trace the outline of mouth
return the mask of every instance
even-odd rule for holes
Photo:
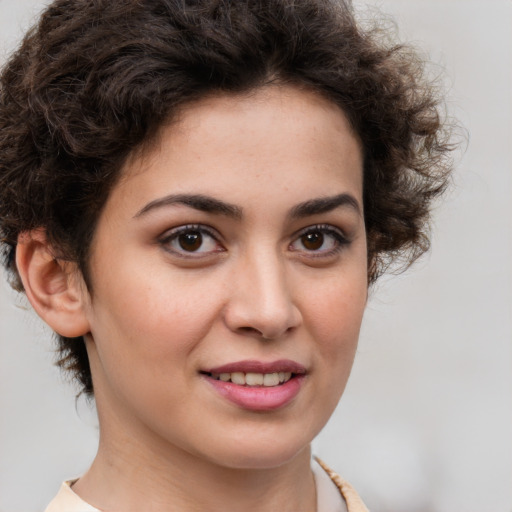
[[[204,377],[219,394],[233,404],[246,410],[257,411],[269,411],[281,408],[292,402],[301,389],[307,373],[305,367],[295,362],[287,360],[281,360],[270,363],[265,363],[257,361],[244,361],[232,363],[200,372]]]
[[[274,387],[284,384],[297,375],[292,372],[274,372],[270,373],[242,372],[225,372],[221,373],[206,373],[207,376],[215,380],[218,380],[224,382],[230,382],[240,386],[257,387]]]

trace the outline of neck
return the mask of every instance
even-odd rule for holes
[[[73,486],[73,490],[84,500],[100,510],[131,512],[150,509],[154,512],[209,510],[208,512],[223,512],[227,510],[241,510],[248,512],[267,510],[279,510],[283,512],[303,512],[316,510],[316,494],[313,476],[310,467],[310,448],[305,448],[292,459],[277,467],[269,468],[245,469],[226,467],[211,462],[173,446],[152,445],[146,441],[139,445],[133,436],[121,436],[117,430],[115,437],[102,432],[98,453],[89,471]]]

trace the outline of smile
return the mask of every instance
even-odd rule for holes
[[[210,385],[223,399],[240,408],[250,411],[261,412],[270,411],[282,408],[290,404],[299,393],[306,378],[306,368],[301,364],[288,360],[282,360],[269,363],[257,361],[242,361],[228,364],[200,372]]]
[[[246,373],[240,372],[231,373],[209,374],[213,379],[225,382],[231,382],[238,385],[256,387],[274,387],[289,381],[292,377],[292,372],[257,373],[251,372]]]

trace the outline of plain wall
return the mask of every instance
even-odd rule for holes
[[[447,74],[448,106],[469,132],[468,148],[459,154],[454,187],[435,211],[432,252],[404,275],[384,279],[372,292],[365,318],[354,370],[339,408],[314,445],[316,452],[356,487],[373,512],[510,512],[512,508],[512,127],[512,2],[505,0],[376,0],[369,3],[394,16],[402,39],[411,40],[435,61],[434,71]],[[0,286],[0,512],[40,512],[56,492],[62,480],[81,475],[92,461],[98,440],[95,413],[82,399],[75,403],[75,391],[52,365],[54,347],[49,333],[21,299],[2,282]],[[0,62],[12,49],[44,3],[34,0],[0,0]]]

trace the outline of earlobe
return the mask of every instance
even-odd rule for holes
[[[66,337],[77,337],[83,335],[90,331],[86,313],[86,300],[87,294],[78,272],[74,272],[72,264],[58,259],[54,254],[43,229],[37,229],[20,234],[16,251],[16,263],[28,299],[39,316],[57,333]]]

